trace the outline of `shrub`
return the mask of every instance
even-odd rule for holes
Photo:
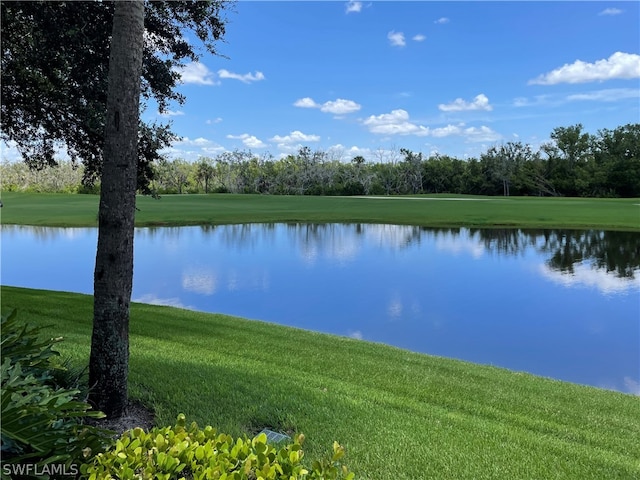
[[[99,195],[100,193],[100,184],[86,185],[81,184],[77,186],[77,192],[78,194]]]
[[[250,440],[246,437],[237,439],[225,434],[218,434],[210,425],[201,430],[194,422],[187,428],[185,416],[180,414],[174,427],[154,428],[148,432],[138,428],[125,432],[111,449],[97,455],[90,461],[81,466],[81,473],[90,480],[114,478],[123,479],[158,479],[165,480],[182,478],[231,480],[252,479],[258,480],[337,479],[351,480],[355,475],[339,462],[344,454],[344,448],[334,441],[332,454],[329,458],[314,462],[307,468],[301,462],[305,454],[301,447],[305,436],[299,435],[290,443],[277,446],[268,443],[266,435],[262,433]]]
[[[7,470],[5,464],[33,464],[41,468],[52,463],[69,465],[81,463],[87,456],[102,450],[110,443],[111,432],[83,424],[82,420],[88,417],[99,418],[105,416],[100,412],[90,410],[90,405],[81,399],[80,390],[60,385],[60,381],[65,378],[65,367],[53,361],[60,355],[52,348],[61,338],[40,339],[40,328],[20,323],[17,319],[16,310],[1,316],[1,363],[0,367],[2,424],[1,429],[3,476]]]

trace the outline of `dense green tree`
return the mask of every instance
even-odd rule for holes
[[[601,194],[609,193],[613,190],[616,195],[627,197],[640,197],[640,124],[628,124],[612,130],[605,129],[600,131],[595,142],[594,150],[595,162],[601,166],[606,172],[606,184],[610,190]]]
[[[399,164],[403,193],[419,193],[423,191],[423,168],[422,170],[423,157],[421,152],[414,152],[408,149],[402,148],[400,151],[404,158]]]
[[[195,173],[195,178],[201,188],[203,189],[205,194],[210,192],[210,186],[215,174],[215,170],[211,159],[202,157],[195,165],[196,170]]]
[[[393,163],[375,163],[372,168],[372,172],[374,176],[374,189],[378,190],[385,195],[389,195],[399,193],[399,185],[397,173],[397,166]]]
[[[485,181],[481,164],[476,158],[472,158],[464,162],[463,183],[461,191],[457,193],[470,193],[479,194],[483,193]]]
[[[182,159],[177,159],[170,161],[162,157],[157,163],[154,174],[157,178],[157,183],[161,184],[165,193],[173,193],[182,194],[189,183],[190,174],[193,169],[191,164]],[[198,174],[197,171],[193,173]]]
[[[567,127],[556,127],[550,134],[553,143],[545,145],[544,151],[548,155],[549,177],[554,187],[565,195],[573,196],[578,195],[585,190],[585,185],[579,186],[576,181],[580,175],[580,170],[588,162],[592,144],[592,135],[584,133],[582,123]]]
[[[189,29],[215,54],[214,44],[224,33],[224,21],[219,18],[226,1],[132,2],[0,2],[2,32],[0,135],[3,140],[15,142],[24,159],[35,168],[56,163],[56,149],[63,147],[71,158],[83,162],[86,183],[101,179],[98,241],[94,282],[94,315],[90,369],[93,402],[110,416],[121,416],[126,405],[128,360],[128,329],[133,257],[133,233],[136,187],[147,189],[152,171],[149,164],[158,158],[158,150],[174,138],[167,126],[145,125],[139,121],[140,98],[155,101],[163,111],[171,101],[183,102],[184,98],[174,90],[180,75],[174,70],[183,59],[196,60],[198,56],[182,31]]]
[[[81,161],[85,166],[85,182],[90,183],[100,178],[103,159],[109,44],[114,7],[111,1],[56,2],[44,1],[20,1],[16,2],[1,2],[1,61],[0,94],[1,98],[0,135],[3,140],[15,142],[25,161],[37,168],[57,163],[56,151],[60,149],[75,161]],[[186,99],[175,90],[179,78],[176,68],[185,60],[198,60],[198,52],[184,33],[191,30],[210,52],[215,53],[215,42],[225,34],[225,23],[220,14],[230,2],[223,0],[210,1],[184,1],[178,2],[150,1],[145,3],[145,34],[141,93],[144,101],[154,100],[162,111],[173,101],[181,103]],[[141,124],[138,134],[138,186],[144,189],[148,185],[151,163],[159,158],[158,150],[175,139],[167,125]]]
[[[83,191],[82,183],[83,173],[83,169],[81,165],[74,164],[70,161],[61,161],[58,165],[42,169],[31,169],[25,162],[17,162],[3,161],[0,165],[0,177],[2,180],[2,189],[5,191],[18,191],[64,193],[75,193]]]
[[[532,169],[524,167],[526,164],[533,161],[536,157],[530,146],[521,142],[508,142],[497,147],[491,147],[482,157],[491,165],[490,169],[492,177],[500,181],[502,185],[502,195],[509,196],[512,192],[517,195],[530,193],[527,188],[530,181],[526,174]]]

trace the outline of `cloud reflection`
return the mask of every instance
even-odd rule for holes
[[[208,296],[215,294],[221,286],[228,291],[233,292],[244,290],[253,290],[268,291],[270,287],[269,271],[265,270],[251,270],[247,271],[230,268],[225,275],[219,275],[211,268],[202,267],[196,268],[191,267],[183,271],[182,276],[182,288],[187,291]]]
[[[439,251],[451,253],[456,256],[462,253],[470,254],[475,259],[480,258],[485,252],[485,248],[480,239],[470,235],[467,232],[463,231],[455,234],[451,233],[452,232],[439,234],[436,238],[435,245]]]
[[[401,299],[398,295],[394,295],[390,301],[387,307],[387,312],[388,316],[394,319],[400,318],[402,314],[403,310],[403,303]]]
[[[316,246],[308,244],[302,244],[300,249],[301,256],[304,264],[308,266],[313,266],[317,263],[318,259],[318,250]]]
[[[249,271],[240,271],[236,269],[230,269],[228,273],[228,277],[226,281],[226,287],[228,291],[233,292],[244,290],[256,290],[265,292],[270,289],[270,279],[268,270],[263,270],[261,269]]]
[[[361,244],[361,239],[354,235],[352,231],[347,231],[343,228],[338,228],[334,225],[309,225],[289,231],[294,236],[295,240],[300,246],[300,256],[305,264],[309,266],[314,266],[320,258],[324,258],[333,260],[343,265],[354,260],[357,256],[360,250]]]
[[[595,288],[605,295],[610,294],[619,294],[634,290],[640,290],[640,269],[635,271],[633,278],[617,276],[601,268],[595,268],[586,262],[575,263],[573,273],[561,272],[552,268],[545,264],[539,265],[538,270],[543,277],[555,283],[568,288],[579,287],[584,287]]]
[[[418,242],[424,229],[416,226],[377,224],[306,224],[304,225],[290,225],[289,232],[295,243],[300,246],[300,256],[306,265],[313,266],[323,258],[332,260],[342,266],[355,260],[365,246],[367,245],[394,250],[403,248],[414,242]]]
[[[624,376],[621,382],[612,380],[608,381],[601,382],[594,384],[599,388],[626,393],[636,396],[640,396],[640,379],[635,379],[630,376]]]
[[[358,330],[354,331],[349,331],[348,335],[349,337],[354,339],[361,340],[364,338],[362,332]]]
[[[145,294],[132,300],[133,302],[149,304],[163,306],[169,306],[179,308],[192,310],[196,310],[196,307],[186,305],[182,303],[180,299],[176,297],[166,298],[161,298],[153,294]]]
[[[213,295],[217,288],[217,278],[215,272],[211,269],[200,268],[198,269],[187,269],[182,274],[182,285],[183,289],[192,292],[205,295]]]
[[[635,380],[630,377],[626,376],[623,380],[625,386],[628,392],[634,395],[639,396],[640,396],[640,381]]]
[[[392,249],[398,249],[407,246],[413,241],[419,241],[424,229],[415,226],[401,225],[372,224],[374,225],[361,225],[367,240],[374,245],[381,247],[386,247]]]

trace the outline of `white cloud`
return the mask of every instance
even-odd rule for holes
[[[180,158],[189,161],[194,161],[203,156],[212,156],[224,152],[225,148],[213,141],[202,137],[191,139],[188,137],[183,137],[182,139],[172,143],[171,147],[166,148],[161,150],[160,153],[170,158]]]
[[[270,140],[279,144],[283,144],[288,145],[297,143],[302,142],[315,142],[320,141],[320,137],[317,135],[308,135],[296,130],[291,132],[286,136],[281,136],[277,135],[271,138]]]
[[[514,99],[513,104],[514,107],[523,107],[530,106],[534,103],[527,98],[525,97],[518,97]]]
[[[464,128],[466,124],[462,123],[457,125],[452,125],[450,124],[444,127],[430,129],[430,136],[441,138],[455,135],[464,137],[471,142],[490,142],[498,140],[502,137],[499,134],[486,126]]]
[[[240,135],[227,135],[226,137],[230,139],[237,139],[242,140],[244,145],[250,148],[264,148],[268,146],[255,136],[245,133]]]
[[[336,115],[351,113],[360,110],[361,106],[357,103],[351,100],[348,100],[339,98],[334,101],[328,101],[323,104],[320,108],[321,112],[329,113],[338,114]]]
[[[372,133],[387,135],[410,135],[425,136],[429,134],[429,129],[421,125],[417,125],[409,121],[409,116],[408,112],[402,109],[396,109],[390,113],[378,115],[372,115],[362,122],[367,126]]]
[[[298,130],[290,132],[290,135],[283,136],[277,135],[269,139],[272,142],[276,143],[279,154],[279,158],[283,158],[290,154],[295,154],[310,142],[316,142],[320,141],[320,136],[311,134],[305,134]]]
[[[433,22],[436,24],[445,24],[450,22],[450,19],[446,17],[442,17],[437,20]]]
[[[220,83],[214,79],[214,73],[209,70],[204,64],[197,62],[190,62],[181,67],[176,67],[172,70],[180,74],[182,84],[187,84],[210,85],[217,85]]]
[[[494,142],[502,138],[500,134],[494,131],[490,128],[486,126],[481,126],[479,127],[469,127],[463,130],[462,135],[466,137],[468,141],[475,142]]]
[[[461,135],[463,130],[461,128],[465,125],[462,123],[458,125],[452,125],[450,124],[444,127],[440,127],[432,129],[430,129],[430,135],[434,137],[439,138],[445,137],[453,135]]]
[[[464,111],[481,110],[490,111],[494,108],[489,104],[488,98],[483,94],[479,94],[474,98],[472,102],[465,102],[462,98],[458,98],[449,104],[441,104],[437,107],[442,111]]]
[[[361,340],[364,338],[362,332],[359,330],[355,330],[357,331],[349,331],[348,335],[349,337],[354,339]]]
[[[640,78],[640,55],[621,52],[616,52],[607,59],[598,60],[593,63],[588,63],[577,59],[573,64],[566,64],[560,67],[529,81],[528,84],[551,85],[562,83],[583,83],[597,81],[603,81],[615,79],[623,79]]]
[[[397,109],[387,114],[373,115],[361,122],[368,127],[370,132],[383,135],[415,135],[420,137],[429,136],[437,138],[441,138],[455,135],[465,137],[467,141],[474,142],[478,142],[495,141],[501,138],[501,135],[485,126],[475,127],[465,127],[464,122],[454,126],[450,124],[443,127],[432,128],[417,124],[410,121],[409,114],[405,110]]]
[[[182,141],[177,143],[188,144],[186,143],[202,147],[210,146],[213,142],[210,140],[206,139],[202,137],[199,137],[193,140],[189,140],[187,136]]]
[[[345,8],[346,14],[351,13],[357,13],[361,12],[363,5],[361,1],[351,0],[350,0],[346,3]]]
[[[612,102],[635,98],[640,98],[640,90],[632,88],[614,88],[610,89],[594,90],[565,96],[561,95],[539,95],[531,98],[523,97],[518,97],[513,100],[513,107],[559,106],[568,102],[583,101],[589,101]]]
[[[186,114],[182,111],[179,111],[165,110],[161,112],[159,112],[159,115],[164,117],[177,116],[181,116]]]
[[[421,42],[425,40],[426,38],[426,36],[422,34],[417,34],[412,37],[412,40],[419,42]]]
[[[215,124],[222,122],[224,120],[220,117],[216,117],[215,119],[207,119],[205,123],[208,125]]]
[[[254,136],[250,136],[244,139],[243,138],[243,142],[247,147],[252,148],[266,148],[264,147],[268,146],[256,137]]]
[[[260,81],[266,79],[263,73],[259,71],[256,71],[255,74],[250,73],[244,74],[239,74],[231,72],[225,69],[218,70],[219,78],[231,79],[235,79],[248,84],[256,81]]]
[[[580,94],[574,94],[567,96],[567,101],[596,101],[613,102],[630,98],[636,98],[640,97],[640,90],[631,88],[621,88],[617,89],[606,89],[582,93]]]
[[[318,108],[322,105],[317,104],[313,99],[309,97],[305,97],[297,100],[294,102],[294,106],[302,108]]]
[[[356,146],[346,147],[341,144],[334,144],[327,149],[327,155],[329,159],[341,161],[350,161],[357,156],[361,156],[368,160],[369,159],[373,158],[373,154],[370,148],[363,148]]]
[[[196,62],[190,62],[182,67],[172,69],[179,73],[182,83],[190,83],[198,85],[219,85],[220,81],[215,79],[215,74],[210,70],[204,64]],[[262,72],[240,74],[231,72],[222,68],[218,73],[219,78],[228,78],[246,83],[255,82],[266,79]]]
[[[623,13],[623,10],[616,8],[607,8],[597,14],[600,16],[614,16]]]
[[[402,47],[406,45],[405,37],[403,33],[401,32],[390,31],[387,36],[389,40],[391,45],[394,46]]]
[[[328,101],[323,104],[318,104],[311,97],[306,97],[297,100],[294,102],[294,106],[302,108],[319,108],[322,112],[331,113],[338,115],[352,113],[361,109],[361,105],[351,100],[343,99],[339,98],[334,101]]]

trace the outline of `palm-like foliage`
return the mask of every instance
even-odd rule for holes
[[[108,444],[111,432],[83,424],[83,420],[90,417],[99,418],[105,416],[100,412],[90,410],[90,405],[81,399],[81,390],[58,385],[60,378],[64,378],[65,368],[54,361],[60,355],[52,348],[61,338],[41,338],[41,328],[20,323],[14,310],[1,317],[1,362],[0,373],[1,391],[0,402],[2,419],[1,432],[2,463],[33,463],[41,466],[53,463],[75,463],[92,454],[102,450]],[[3,477],[7,472],[3,468]]]

